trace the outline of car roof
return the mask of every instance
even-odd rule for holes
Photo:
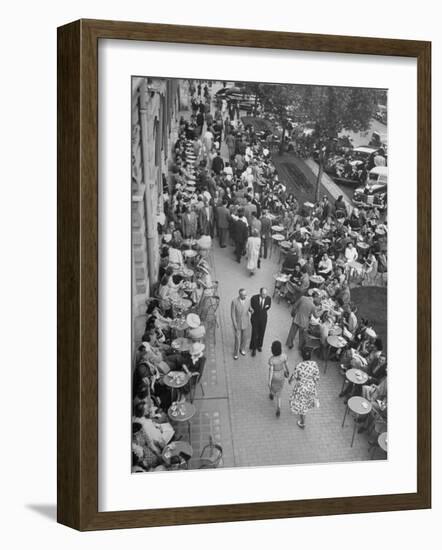
[[[386,166],[376,166],[370,170],[370,174],[384,175],[387,176],[388,174],[388,167]]]
[[[377,151],[377,149],[372,147],[366,146],[361,146],[354,148],[353,151],[370,153]]]

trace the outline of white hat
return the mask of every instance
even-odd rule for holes
[[[192,328],[196,328],[200,326],[201,322],[200,318],[197,314],[193,313],[189,313],[186,318],[186,322],[189,327]]]
[[[191,346],[189,351],[190,355],[197,355],[201,354],[204,350],[205,348],[204,344],[203,344],[199,342],[194,342]]]

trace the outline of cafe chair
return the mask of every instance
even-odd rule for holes
[[[305,340],[303,348],[307,349],[311,352],[312,356],[314,352],[320,349],[321,345],[320,338],[311,334],[307,332],[305,335]]]
[[[208,469],[217,468],[222,465],[223,457],[223,450],[222,446],[213,442],[212,436],[209,436],[209,443],[203,447],[199,458],[193,459],[190,462],[190,469]]]

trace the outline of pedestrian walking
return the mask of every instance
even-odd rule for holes
[[[234,359],[237,360],[240,353],[245,356],[246,354],[245,350],[246,342],[246,333],[250,323],[249,314],[249,307],[247,303],[247,291],[243,288],[239,290],[239,295],[231,301],[231,317],[234,333]]]
[[[241,258],[245,250],[248,237],[248,225],[241,209],[238,212],[238,216],[236,220],[234,220],[232,231],[234,243],[235,243],[235,255],[237,263],[241,263]]]
[[[251,236],[248,237],[247,242],[246,248],[247,254],[247,268],[249,272],[250,276],[254,275],[259,263],[261,244],[261,240],[259,236],[258,232],[255,228],[252,232]]]
[[[257,349],[261,353],[266,328],[268,311],[271,307],[271,299],[266,288],[264,287],[260,289],[260,293],[252,296],[250,303],[251,321],[252,331],[250,345],[251,355],[255,357]]]
[[[265,209],[261,218],[261,234],[263,249],[263,258],[266,259],[271,246],[272,226],[272,221],[270,217],[269,218],[269,213],[267,209]]]
[[[311,350],[303,350],[303,361],[297,364],[292,375],[289,379],[289,384],[294,383],[293,389],[290,395],[289,404],[291,411],[295,414],[299,415],[299,419],[296,424],[301,428],[305,428],[305,417],[308,411],[319,406],[317,394],[317,387],[319,380],[319,369],[317,363],[311,360]]]
[[[225,248],[226,246],[227,239],[230,222],[230,215],[229,211],[227,207],[227,201],[223,200],[222,204],[216,207],[216,218],[219,242],[221,248]]]
[[[321,301],[320,297],[316,292],[312,297],[306,296],[301,296],[295,303],[292,310],[292,322],[289,333],[287,337],[286,345],[291,349],[293,348],[293,343],[297,333],[299,332],[299,349],[302,353],[303,346],[305,339],[305,333],[309,326],[311,315],[315,313]]]
[[[272,354],[268,362],[269,366],[269,377],[268,381],[269,387],[269,398],[276,401],[276,416],[279,417],[281,412],[281,395],[286,378],[290,376],[288,367],[286,354],[282,353],[282,346],[280,341],[277,340],[272,343],[271,350]]]

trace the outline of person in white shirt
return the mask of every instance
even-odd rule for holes
[[[326,278],[332,273],[333,267],[332,261],[328,256],[327,254],[323,254],[322,258],[319,263],[318,265],[318,269],[317,273],[322,276]]]
[[[358,253],[356,249],[353,245],[354,244],[350,242],[347,246],[344,253],[346,261],[349,263],[350,262],[355,262],[358,258]]]
[[[173,264],[174,266],[183,267],[184,264],[183,257],[181,250],[178,249],[176,243],[172,242],[170,247],[169,248],[169,264]]]

